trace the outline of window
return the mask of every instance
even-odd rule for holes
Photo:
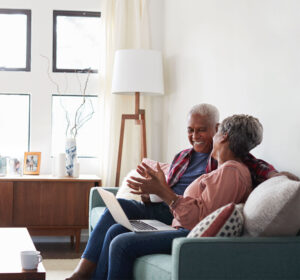
[[[0,36],[1,40],[0,49],[0,70],[5,71],[30,71],[31,55],[31,10],[0,9]]]
[[[18,157],[23,156],[25,151],[29,151],[30,145],[30,94],[0,94],[0,128],[1,132],[0,143],[0,152],[1,156],[5,156]]]
[[[83,95],[65,95],[53,94],[52,97],[52,156],[65,151],[66,134],[67,128],[69,132],[74,125],[75,114],[77,110],[83,102]],[[100,132],[100,123],[98,113],[98,97],[95,95],[85,95],[86,100],[84,106],[83,105],[77,115],[81,118],[83,125],[78,129],[78,133],[76,138],[77,152],[77,157],[97,157],[99,154]],[[67,118],[70,120],[70,125],[68,129]]]
[[[61,11],[53,11],[53,72],[87,72],[90,67],[90,71],[96,73],[100,63],[100,12]]]

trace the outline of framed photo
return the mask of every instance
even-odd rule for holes
[[[38,175],[40,171],[41,156],[41,152],[25,152],[24,157],[24,163],[23,174],[30,175]]]

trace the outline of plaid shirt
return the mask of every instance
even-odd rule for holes
[[[249,153],[243,160],[243,162],[248,168],[251,174],[252,183],[252,187],[255,188],[259,184],[267,179],[268,179],[268,174],[272,171],[276,171],[274,167],[268,163],[262,160],[256,158]],[[176,155],[173,161],[169,170],[168,177],[167,181],[170,187],[171,187],[177,183],[186,170],[189,164],[192,154],[193,148],[187,149],[182,151]],[[217,169],[218,165],[217,161],[210,156],[206,169],[206,173],[208,173],[216,169]]]
[[[167,182],[170,187],[171,187],[177,183],[186,170],[190,162],[193,149],[194,148],[190,148],[182,151],[175,156],[169,170]]]

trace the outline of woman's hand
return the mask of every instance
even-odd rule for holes
[[[133,189],[132,193],[137,194],[156,194],[160,196],[161,192],[163,188],[169,188],[166,181],[165,176],[158,163],[157,164],[157,171],[156,171],[146,164],[144,163],[140,163],[142,164],[137,167],[137,172],[144,178],[142,178],[131,176],[129,180],[127,180],[128,186]]]
[[[137,171],[142,177],[147,178],[149,178],[149,176],[146,172],[144,168],[140,166],[137,167]],[[151,203],[150,197],[149,194],[141,194],[141,198],[142,202],[148,204],[146,203]]]

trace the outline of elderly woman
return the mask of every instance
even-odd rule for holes
[[[147,254],[162,253],[171,254],[172,239],[186,236],[199,221],[216,209],[231,202],[238,203],[245,201],[251,190],[251,176],[249,170],[242,162],[243,157],[262,140],[262,126],[256,118],[244,115],[235,115],[224,120],[220,126],[217,133],[214,137],[212,156],[217,160],[219,165],[218,169],[208,174],[203,175],[191,183],[186,189],[182,195],[177,194],[168,186],[163,173],[157,164],[157,172],[143,163],[139,168],[140,174],[149,174],[144,178],[133,177],[128,182],[134,193],[145,194],[153,193],[161,197],[168,206],[174,217],[172,225],[177,231],[154,232],[137,234],[129,231],[121,225],[111,223],[107,231],[102,233],[105,237],[102,244],[94,244],[94,246],[101,245],[100,253],[92,279],[132,279],[133,265],[136,258]],[[87,271],[80,270],[69,279],[86,279]],[[100,219],[106,219],[105,224],[111,216],[107,214]]]

